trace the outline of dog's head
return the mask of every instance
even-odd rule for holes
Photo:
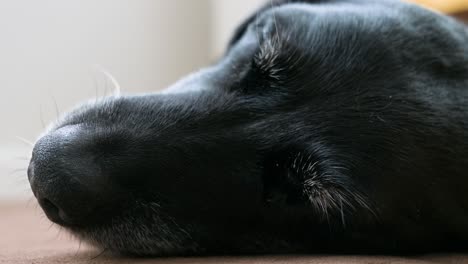
[[[313,246],[311,233],[318,239],[330,230],[323,228],[338,218],[338,222],[358,206],[369,207],[365,197],[374,195],[361,189],[373,183],[369,176],[386,169],[391,173],[404,173],[403,157],[412,153],[412,145],[395,148],[399,143],[412,141],[413,136],[405,125],[417,126],[422,122],[415,112],[427,109],[408,93],[408,87],[415,82],[413,71],[441,74],[459,66],[455,58],[448,58],[442,47],[449,45],[458,50],[457,43],[420,42],[434,32],[421,32],[416,29],[434,30],[438,34],[452,34],[436,24],[442,22],[454,27],[441,16],[393,1],[329,1],[315,4],[277,4],[264,9],[239,28],[225,57],[218,63],[177,83],[166,92],[146,95],[112,97],[80,106],[60,120],[36,142],[28,172],[32,189],[41,206],[52,221],[67,228],[81,238],[111,251],[144,255],[194,254],[224,252],[293,251]],[[308,169],[311,178],[299,180],[292,175],[294,171],[305,174]],[[299,169],[296,163],[308,160]]]

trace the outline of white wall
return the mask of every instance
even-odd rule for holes
[[[165,87],[189,72],[208,64],[220,55],[235,25],[252,11],[262,0],[79,0],[0,0],[0,199],[12,198],[30,195],[25,173],[27,167],[30,148],[13,137],[21,136],[34,141],[43,129],[42,120],[47,124],[56,117],[55,100],[61,113],[65,111],[81,101],[96,96],[96,88],[99,96],[105,95],[106,85],[103,76],[93,71],[93,65],[98,64],[108,69],[120,83],[125,93],[156,91]],[[15,169],[23,170],[12,174]]]
[[[73,1],[53,0],[0,0],[0,89],[2,98],[0,106],[0,118],[2,125],[1,143],[10,142],[10,136],[19,134],[28,138],[34,138],[40,130],[41,126],[39,111],[42,105],[45,122],[55,117],[53,98],[57,100],[60,109],[63,110],[83,99],[95,96],[95,90],[91,72],[94,64],[100,64],[113,73],[126,92],[149,91],[163,88],[184,74],[205,64],[209,58],[210,36],[209,1],[165,0],[78,0]],[[102,96],[104,87],[101,82],[99,89]]]
[[[212,39],[213,47],[212,51],[214,55],[222,54],[223,51],[233,32],[239,23],[254,12],[259,6],[269,0],[212,0],[213,16],[213,24],[212,22],[213,32]]]

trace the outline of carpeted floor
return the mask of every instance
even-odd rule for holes
[[[468,256],[456,255],[445,255],[424,256],[407,258],[387,257],[325,256],[276,256],[254,257],[229,257],[195,258],[155,259],[129,259],[105,255],[100,255],[98,251],[92,249],[73,240],[64,230],[60,231],[47,220],[39,208],[32,202],[28,205],[24,203],[4,203],[0,204],[0,263],[23,264],[87,263],[181,263],[185,264],[192,263],[199,263],[216,264],[221,263],[244,264],[284,263],[333,264],[371,263],[382,264],[393,264],[454,263],[468,263]]]

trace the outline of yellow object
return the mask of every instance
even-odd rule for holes
[[[437,10],[446,13],[455,13],[464,11],[468,11],[468,0],[409,0],[410,2],[414,2],[420,4],[429,8]]]

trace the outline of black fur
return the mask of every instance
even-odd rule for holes
[[[389,0],[336,0],[332,1],[275,1],[267,5],[238,28],[224,57],[215,65],[185,78],[163,93],[115,97],[78,107],[55,125],[36,143],[29,171],[31,186],[42,207],[53,221],[66,227],[75,235],[109,251],[140,255],[173,255],[346,252],[351,253],[411,253],[446,250],[466,250],[468,240],[468,29],[451,18],[408,4]]]

